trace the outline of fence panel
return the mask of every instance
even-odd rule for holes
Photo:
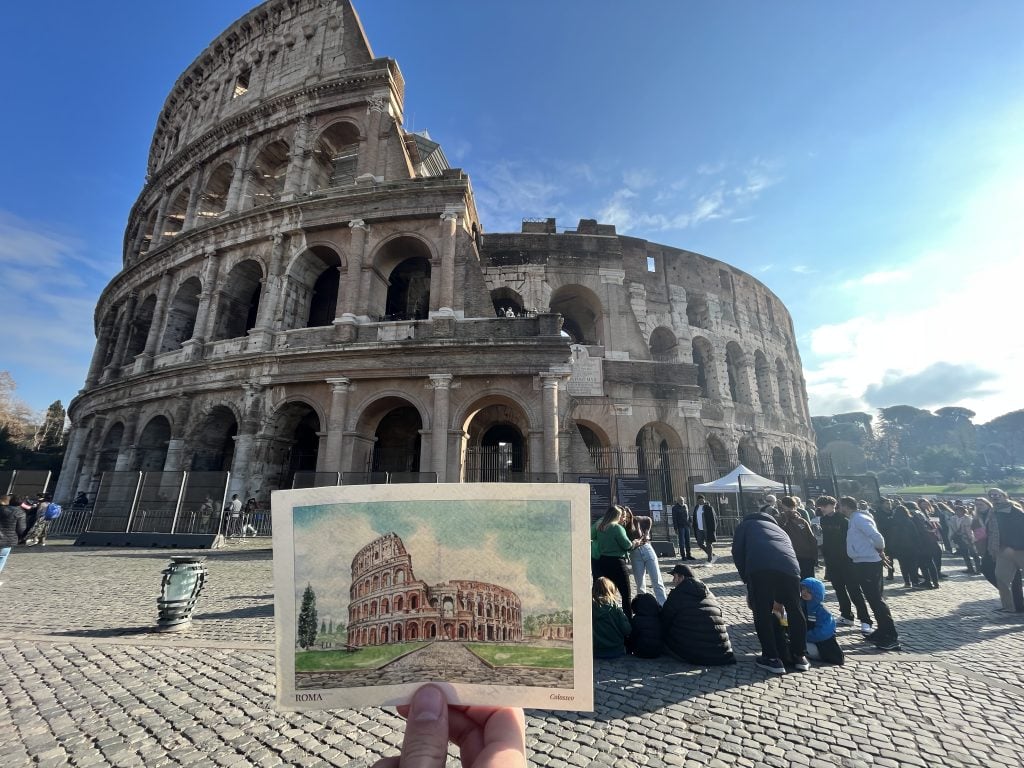
[[[226,492],[231,473],[222,471],[191,471],[186,475],[180,508],[174,530],[177,533],[215,534],[221,531],[222,515],[226,500]]]
[[[341,484],[341,473],[337,472],[300,471],[294,474],[291,489],[298,489],[320,487],[336,486]]]
[[[131,516],[130,532],[161,533],[171,533],[175,520],[175,514],[178,508],[185,472],[144,472],[135,507]]]
[[[5,495],[11,493],[11,489],[15,474],[15,471],[11,470],[0,470],[0,495]]]
[[[103,473],[94,501],[93,512],[88,531],[109,532],[126,531],[142,476],[141,472],[112,471]]]
[[[41,494],[48,493],[52,474],[49,470],[13,470],[8,492],[21,498],[33,498]]]
[[[51,522],[48,532],[48,537],[75,536],[89,529],[93,511],[93,505],[77,506],[70,505],[64,508],[62,516]]]
[[[437,483],[437,472],[390,472],[388,478],[389,484]]]
[[[388,472],[342,472],[342,485],[388,484]]]

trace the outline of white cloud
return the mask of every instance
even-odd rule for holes
[[[857,278],[847,280],[842,283],[842,287],[846,289],[852,289],[864,287],[877,286],[901,282],[905,282],[912,277],[912,273],[906,269],[892,269],[888,270],[879,270],[868,273]]]

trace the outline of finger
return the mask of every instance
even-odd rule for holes
[[[451,711],[449,731],[451,741],[460,747],[460,755],[464,765],[497,766],[525,766],[525,718],[522,708],[469,707],[464,710]]]
[[[402,768],[444,768],[447,758],[448,736],[448,705],[445,695],[439,687],[432,685],[424,685],[415,692],[409,706],[401,756],[399,764]]]

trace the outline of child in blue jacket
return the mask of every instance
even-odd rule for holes
[[[802,605],[807,621],[807,654],[809,658],[833,664],[842,665],[845,659],[844,654],[836,639],[836,620],[823,604],[826,592],[824,585],[819,579],[809,577],[800,581]]]

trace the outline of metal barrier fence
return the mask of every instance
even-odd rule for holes
[[[61,528],[59,533],[65,535],[84,531],[106,532],[215,534],[223,531],[223,517],[229,472],[118,472],[103,473],[92,508],[87,516],[72,515],[72,519]]]
[[[23,498],[34,498],[41,494],[49,492],[53,473],[48,470],[16,470],[0,470],[0,495],[13,495]]]

